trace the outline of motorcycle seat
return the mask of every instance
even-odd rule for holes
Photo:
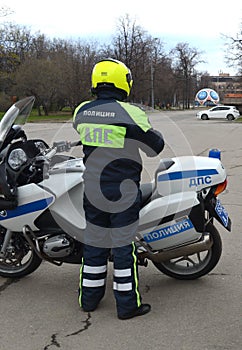
[[[161,158],[158,168],[156,170],[155,175],[155,179],[159,173],[167,170],[174,164],[175,164],[174,160],[170,158],[163,158],[162,160]]]
[[[142,183],[140,186],[140,188],[142,196],[142,200],[141,205],[142,207],[150,200],[153,193],[154,187],[155,186],[151,183]]]
[[[165,158],[161,160],[157,169],[155,173],[155,182],[145,183],[143,183],[140,185],[140,189],[142,194],[142,198],[141,207],[143,207],[152,199],[150,198],[155,198],[158,194],[157,190],[156,189],[156,180],[159,173],[169,169],[175,162],[170,158]]]

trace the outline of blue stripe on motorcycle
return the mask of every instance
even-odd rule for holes
[[[54,197],[49,197],[44,199],[43,199],[32,202],[22,205],[21,205],[16,208],[12,210],[4,210],[0,212],[0,220],[4,220],[20,216],[28,214],[36,211],[43,210],[48,207],[51,202],[52,202]]]
[[[201,170],[194,170],[180,171],[164,174],[159,175],[158,177],[158,181],[159,181],[180,180],[186,178],[193,178],[205,176],[218,174],[217,170],[213,169],[205,169]]]

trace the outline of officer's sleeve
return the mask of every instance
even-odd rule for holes
[[[139,141],[139,145],[141,149],[145,152],[147,156],[152,157],[156,156],[163,150],[164,146],[164,140],[162,134],[158,130],[154,130],[151,125],[148,117],[146,113],[139,108],[134,106],[130,107],[129,105],[129,114],[132,119],[134,123],[130,128],[130,132],[131,136],[130,137],[138,141]]]
[[[135,138],[140,142],[140,146],[141,150],[145,152],[148,157],[152,157],[156,156],[163,150],[165,143],[162,134],[158,131],[151,128],[148,130],[146,132],[139,128],[139,130],[136,130],[136,136]]]

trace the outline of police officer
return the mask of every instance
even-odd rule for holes
[[[85,185],[84,204],[87,226],[85,232],[82,264],[80,270],[79,304],[85,312],[94,311],[104,296],[105,290],[108,262],[111,253],[114,265],[113,278],[113,286],[117,309],[118,318],[125,319],[143,315],[149,312],[151,308],[149,304],[142,304],[138,283],[137,256],[134,240],[137,229],[141,202],[140,179],[142,164],[139,150],[143,151],[149,156],[155,156],[161,152],[164,146],[163,136],[152,128],[146,114],[138,107],[123,101],[129,96],[133,81],[130,70],[120,61],[108,58],[100,61],[94,66],[92,73],[92,93],[97,96],[95,100],[82,102],[74,111],[73,125],[79,134],[83,146],[85,170],[84,175]]]

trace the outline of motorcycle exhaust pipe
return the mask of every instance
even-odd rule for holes
[[[209,234],[204,234],[203,239],[197,242],[184,246],[165,251],[153,252],[151,250],[144,252],[140,253],[142,258],[146,258],[157,263],[168,261],[172,259],[177,258],[183,256],[195,254],[200,252],[205,251],[210,249],[213,243],[211,239]]]

